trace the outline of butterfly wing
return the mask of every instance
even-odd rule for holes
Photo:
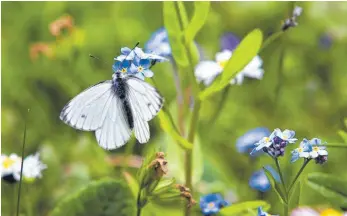
[[[101,127],[96,130],[95,133],[99,146],[107,150],[110,150],[118,148],[124,145],[130,138],[132,130],[130,128],[126,119],[125,111],[122,102],[115,93],[113,96],[110,105],[108,109],[101,118],[104,118],[104,121]]]
[[[162,108],[164,100],[157,90],[149,84],[136,77],[130,76],[125,78],[128,86],[127,93],[127,98],[130,104],[132,111],[134,119],[134,128],[135,136],[140,143],[145,143],[149,140],[150,136],[148,121],[154,118],[160,110]]]
[[[113,95],[112,86],[112,82],[109,80],[93,85],[79,94],[68,103],[63,109],[60,115],[60,119],[67,124],[72,127],[79,130],[88,131],[94,131],[101,127],[103,123],[105,116],[112,101]]]

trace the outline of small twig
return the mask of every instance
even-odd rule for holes
[[[23,137],[22,154],[21,167],[20,174],[20,178],[18,194],[17,203],[17,211],[16,215],[19,216],[20,202],[21,193],[22,179],[24,158],[25,144],[26,140],[26,136],[27,120],[27,114],[29,113],[30,109],[28,109],[28,113],[26,113],[24,121],[24,132]]]

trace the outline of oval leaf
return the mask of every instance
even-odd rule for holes
[[[172,1],[167,1],[163,2],[163,13],[164,25],[168,33],[169,41],[172,50],[172,54],[174,59],[177,64],[183,67],[185,67],[189,65],[188,59],[183,42],[183,36],[182,38],[183,32],[183,26],[181,26],[180,22],[180,18],[177,10],[176,9],[176,2]]]
[[[346,179],[342,179],[328,174],[322,173],[312,173],[308,175],[308,180],[307,184],[313,189],[320,193],[321,195],[325,197],[332,203],[341,207],[347,208],[347,188]]]
[[[196,1],[198,2],[194,2],[194,10],[195,8],[194,14],[191,21],[187,26],[185,34],[186,42],[189,43],[193,41],[196,35],[205,23],[207,19],[209,10],[210,8],[210,2],[206,1]]]
[[[213,82],[213,84],[200,93],[199,98],[202,100],[204,100],[211,95],[219,91],[220,91],[228,85],[229,85],[230,80],[234,78],[237,74],[239,72],[256,56],[260,49],[262,42],[263,37],[262,32],[258,29],[256,29],[251,32],[242,40],[233,53],[232,56],[226,65],[221,76],[221,80],[218,82]]]
[[[264,201],[260,201],[260,200],[258,201],[250,201],[239,203],[234,204],[230,206],[225,207],[220,210],[220,214],[223,215],[227,216],[234,215],[243,215],[251,210],[255,210],[259,207],[263,207],[261,208],[265,211],[269,210],[271,205]]]
[[[51,216],[74,216],[97,215],[112,216],[117,215],[121,216],[134,215],[135,213],[135,200],[130,191],[127,185],[123,182],[110,179],[105,179],[90,183],[84,188],[69,196],[60,202],[54,209]]]

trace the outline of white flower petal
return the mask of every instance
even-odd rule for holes
[[[232,52],[229,50],[223,50],[222,52],[218,52],[215,57],[215,58],[217,62],[221,62],[226,61],[230,59],[232,55]]]
[[[210,85],[217,75],[222,72],[223,69],[222,68],[219,64],[213,61],[201,61],[195,68],[195,73],[196,79],[200,82],[202,82],[206,85]]]
[[[326,150],[322,149],[318,151],[318,154],[322,156],[324,156],[328,155],[328,152]]]
[[[310,154],[311,158],[317,158],[319,155],[317,151],[311,151]]]

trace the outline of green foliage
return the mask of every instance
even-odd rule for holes
[[[223,215],[227,216],[234,215],[253,215],[255,214],[251,212],[257,211],[255,210],[259,207],[262,207],[263,211],[268,211],[266,210],[270,209],[270,204],[264,201],[262,201],[258,200],[260,201],[250,201],[239,203],[233,204],[230,206],[225,207],[220,210],[220,214]]]
[[[194,2],[194,13],[192,19],[186,28],[185,33],[185,39],[187,43],[191,43],[195,37],[196,35],[205,23],[207,19],[209,10],[210,8],[210,2],[200,1],[196,1],[198,2]]]
[[[289,210],[291,210],[298,207],[300,202],[301,189],[302,187],[301,181],[300,181],[296,182],[296,183],[294,187],[289,195]]]
[[[285,195],[285,193],[282,188],[281,186],[275,179],[272,175],[270,171],[268,171],[264,166],[263,169],[264,170],[266,175],[270,182],[272,189],[274,189],[276,193],[277,194],[279,199],[281,202],[281,203],[285,204],[287,203],[287,199]]]
[[[307,184],[313,189],[329,200],[331,203],[340,207],[347,208],[347,188],[346,179],[342,179],[341,177],[337,177],[333,175],[322,173],[310,173],[307,180],[308,180]]]
[[[118,216],[127,215],[135,215],[135,201],[128,187],[124,182],[109,179],[105,179],[90,183],[86,187],[75,193],[70,195],[61,201],[54,209],[51,216],[89,216],[102,215],[107,216],[120,215]]]
[[[240,72],[257,54],[260,50],[263,38],[261,30],[255,29],[246,36],[240,43],[233,53],[233,54],[229,61],[227,62],[222,74],[221,79],[216,81],[209,87],[200,93],[199,99],[204,100],[211,95],[222,90],[229,84],[230,80],[236,76],[238,72]]]

